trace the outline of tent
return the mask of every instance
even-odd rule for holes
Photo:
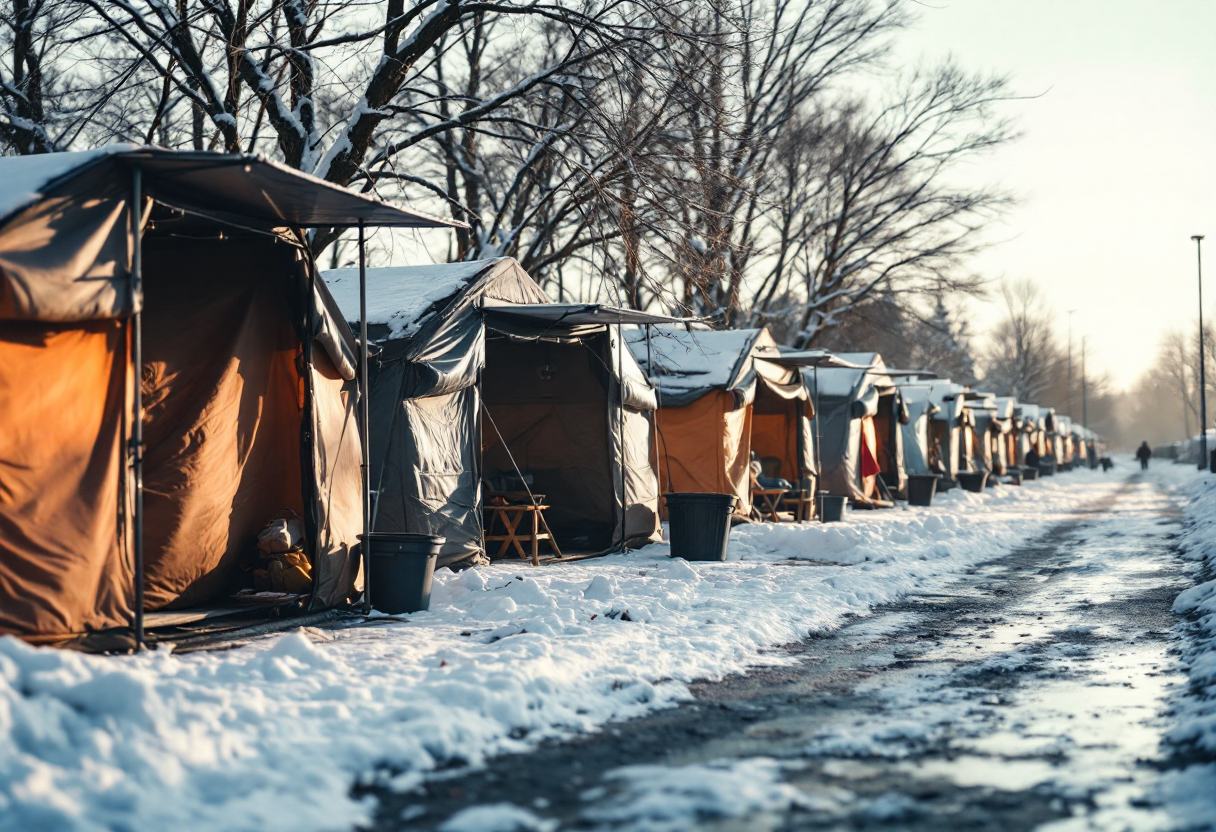
[[[512,488],[544,495],[547,521],[563,551],[599,552],[651,539],[659,529],[657,482],[649,460],[655,396],[628,351],[620,348],[621,323],[670,319],[590,304],[554,304],[514,259],[502,258],[443,265],[368,269],[367,331],[376,348],[370,390],[371,482],[376,493],[375,530],[444,535],[441,565],[480,559],[483,553],[483,483],[515,482]],[[358,315],[358,283],[355,269],[325,271],[325,281],[349,319]]]
[[[971,458],[974,469],[987,471],[994,475],[1008,474],[1008,459],[1004,436],[1013,429],[1013,402],[1007,398],[999,398],[989,393],[973,392],[966,395],[966,409],[972,413],[968,429],[971,433]]]
[[[1057,432],[1056,438],[1057,448],[1057,458],[1060,466],[1069,471],[1076,461],[1076,448],[1073,435],[1073,427],[1071,417],[1059,415],[1056,420]]]
[[[753,452],[760,457],[770,476],[781,477],[797,485],[815,474],[809,395],[797,369],[774,363],[780,352],[768,329],[718,331],[680,327],[654,327],[625,334],[632,353],[656,387],[658,404],[656,460],[660,479],[667,491],[735,494],[739,499],[737,511],[744,517],[751,511],[750,459]]]
[[[1018,403],[1015,398],[1007,396],[997,396],[994,401],[998,409],[1007,414],[1007,429],[1002,432],[1000,438],[1000,452],[1006,467],[1005,473],[1012,473],[1023,464],[1020,452],[1021,420],[1017,417]]]
[[[947,396],[952,385],[948,380],[924,378],[920,376],[897,375],[895,379],[908,415],[906,423],[902,424],[904,460],[907,474],[923,476],[936,475],[952,482],[957,472],[957,458],[951,453],[958,441],[958,419],[962,411],[962,395]]]
[[[1045,425],[1047,414],[1045,409],[1033,404],[1018,402],[1014,408],[1014,416],[1019,429],[1018,447],[1016,461],[1016,465],[1023,466],[1027,455],[1033,450],[1041,459],[1051,453],[1047,439]]]
[[[804,379],[819,407],[820,463],[822,467],[822,489],[833,495],[847,497],[856,505],[871,507],[884,504],[881,487],[892,493],[902,491],[906,484],[902,424],[909,419],[898,390],[878,353],[838,353],[836,357],[857,367],[832,367],[803,372]],[[882,487],[878,481],[879,473],[882,477]]]
[[[239,585],[242,562],[266,522],[285,509],[303,517],[303,548],[311,567],[310,609],[321,609],[347,601],[359,590],[359,565],[352,551],[362,523],[356,344],[319,279],[301,228],[379,224],[418,228],[451,225],[365,198],[258,157],[115,146],[87,152],[0,159],[0,631],[39,641],[57,641],[97,631],[131,628],[141,644],[145,611],[178,610],[214,603]]]

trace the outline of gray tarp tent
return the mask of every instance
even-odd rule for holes
[[[0,630],[43,641],[130,626],[141,640],[144,612],[208,604],[232,591],[260,528],[279,511],[290,508],[305,519],[304,547],[312,569],[311,607],[322,608],[348,600],[357,589],[356,536],[363,528],[354,340],[317,276],[301,228],[371,224],[430,227],[449,224],[371,200],[257,157],[116,146],[89,152],[0,159]]]
[[[648,459],[654,396],[629,354],[619,349],[618,325],[653,316],[591,304],[554,304],[513,258],[419,267],[368,269],[368,328],[376,350],[371,381],[371,482],[377,493],[375,530],[431,533],[447,537],[440,563],[451,564],[478,558],[482,552],[482,482],[515,477],[515,466],[533,479],[532,492],[545,495],[548,522],[563,549],[599,551],[651,538],[657,530],[657,485]],[[326,271],[325,280],[349,319],[358,316],[356,269]]]
[[[1040,407],[1029,403],[1017,402],[1014,407],[1015,424],[1018,432],[1016,463],[1019,467],[1026,465],[1026,457],[1032,450],[1040,457],[1048,453],[1044,447],[1042,422],[1043,417]]]
[[[899,392],[886,370],[882,357],[877,353],[836,353],[837,358],[868,369],[836,368],[832,367],[803,371],[804,380],[819,408],[820,463],[822,467],[822,488],[833,495],[847,497],[856,505],[871,506],[883,503],[876,477],[882,473],[884,486],[891,492],[901,491],[906,484],[901,424],[908,419]]]
[[[1013,402],[1006,398],[998,398],[993,394],[981,392],[967,393],[966,406],[971,415],[971,458],[975,468],[996,475],[1006,475],[1008,463],[1004,445],[1004,436],[1013,428]]]
[[[908,413],[907,423],[902,425],[905,466],[908,474],[918,476],[944,475],[945,471],[940,454],[940,447],[934,444],[934,438],[931,433],[931,419],[942,407],[932,399],[933,387],[927,383],[907,382],[897,379],[901,395]]]

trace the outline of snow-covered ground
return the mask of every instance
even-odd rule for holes
[[[1166,736],[1184,758],[1191,749],[1200,761],[1216,758],[1216,475],[1199,471],[1191,464],[1152,465],[1149,478],[1175,492],[1184,507],[1185,529],[1177,544],[1185,559],[1193,563],[1197,584],[1179,595],[1174,604],[1174,611],[1191,617],[1194,622],[1183,657],[1189,674],[1190,691],[1175,702],[1176,727]],[[1197,795],[1211,796],[1216,790],[1216,763],[1198,762],[1172,774],[1166,782],[1169,792],[1163,798],[1193,802]],[[1216,829],[1216,802],[1209,800],[1195,804],[1209,828]]]
[[[516,562],[437,576],[431,612],[337,630],[304,630],[231,651],[175,656],[167,649],[132,657],[102,658],[28,646],[12,638],[0,639],[0,830],[60,829],[341,830],[368,819],[375,807],[351,796],[351,785],[372,780],[405,790],[437,767],[468,763],[676,703],[688,697],[686,682],[785,661],[764,649],[797,640],[909,593],[943,587],[964,570],[1005,553],[1085,505],[1115,491],[1129,469],[1126,464],[1107,475],[1084,471],[977,495],[952,491],[931,508],[851,513],[841,525],[757,525],[733,531],[728,564],[692,564],[669,558],[665,544],[626,555],[538,569]],[[1216,709],[1191,715],[1196,735],[1216,744]],[[1210,521],[1193,535],[1192,552],[1216,555]],[[1216,629],[1216,584],[1193,597]],[[775,786],[736,798],[744,805],[785,798]],[[1209,686],[1216,682],[1216,652],[1194,661]],[[642,783],[649,775],[639,769],[621,776]],[[1216,489],[1200,496],[1214,512]]]

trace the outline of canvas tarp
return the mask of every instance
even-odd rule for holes
[[[900,391],[909,415],[907,423],[902,426],[904,438],[903,446],[906,469],[910,475],[925,476],[940,474],[940,450],[935,449],[930,428],[933,415],[942,408],[932,400],[932,385],[920,383],[900,384]]]
[[[661,484],[670,492],[734,494],[738,499],[738,512],[744,516],[751,511],[750,463],[752,454],[778,460],[779,475],[795,484],[815,474],[808,395],[796,369],[762,359],[764,355],[779,356],[778,347],[767,329],[720,331],[663,327],[627,332],[627,340],[635,358],[656,384],[658,402],[655,459]]]
[[[803,370],[802,374],[818,412],[819,461],[822,469],[822,489],[859,503],[871,503],[877,495],[871,465],[865,462],[868,456],[882,471],[888,487],[894,491],[903,487],[906,475],[903,458],[902,424],[907,418],[898,391],[887,374],[881,355],[874,353],[840,353],[837,357],[857,367],[827,367]],[[880,426],[884,435],[879,437]]]
[[[5,321],[0,324],[0,574],[0,633],[31,635],[67,634],[123,626],[130,621],[133,577],[128,553],[119,530],[124,521],[122,439],[127,407],[127,330],[117,321],[97,321],[79,325]]]
[[[285,508],[303,514],[315,581],[310,603],[317,609],[347,600],[356,588],[355,536],[361,528],[360,455],[356,426],[353,339],[318,280],[301,236],[283,223],[338,218],[344,205],[410,220],[416,216],[312,180],[256,158],[119,149],[0,162],[0,356],[0,631],[47,640],[129,624],[134,613],[132,488],[124,445],[132,430],[133,384],[130,316],[142,310],[144,362],[138,375],[144,399],[144,530],[146,610],[210,601],[236,587],[241,555],[252,551],[258,530]],[[128,211],[136,163],[143,172],[144,260],[142,305],[130,289],[134,239]],[[223,228],[204,215],[241,219],[246,228]]]

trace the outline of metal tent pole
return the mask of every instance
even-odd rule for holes
[[[618,396],[620,400],[618,404],[618,431],[620,462],[620,515],[621,537],[619,546],[621,551],[627,551],[627,529],[626,525],[627,505],[627,492],[626,481],[627,471],[624,426],[625,409],[624,396],[623,355],[625,348],[623,337],[623,326],[618,319],[616,335],[618,386]],[[611,340],[611,330],[609,332]]]
[[[1202,270],[1201,245],[1204,235],[1193,235],[1191,239],[1196,242],[1197,250],[1198,285],[1199,341],[1200,373],[1199,391],[1200,395],[1200,457],[1198,466],[1201,470],[1209,466],[1207,448],[1206,385],[1205,344],[1205,336],[1203,328],[1202,289]]]
[[[363,610],[366,615],[372,610],[371,598],[370,555],[371,511],[370,498],[369,437],[369,388],[366,266],[364,221],[360,220],[358,231],[360,301],[359,390],[360,422],[359,431],[362,459],[362,487],[363,535],[361,551],[364,579]]]
[[[145,647],[144,616],[144,577],[145,569],[143,513],[144,494],[143,473],[142,380],[142,170],[137,166],[132,170],[132,188],[130,212],[133,246],[130,279],[133,313],[131,321],[132,333],[132,358],[134,381],[132,416],[133,421],[128,452],[134,484],[133,511],[134,633],[137,650]]]
[[[814,501],[814,508],[821,523],[822,521],[822,513],[820,509],[819,493],[821,492],[822,476],[822,469],[820,453],[821,440],[820,425],[820,401],[818,377],[819,366],[817,362],[813,366],[813,377],[815,389],[814,396],[814,420],[815,430],[814,455],[816,468],[814,493],[812,497]]]

